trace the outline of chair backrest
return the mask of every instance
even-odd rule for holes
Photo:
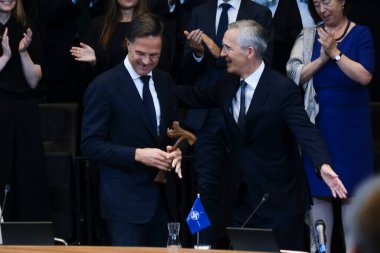
[[[231,227],[227,227],[226,230],[230,240],[231,245],[233,250],[247,251],[251,251],[270,252],[279,253],[280,250],[277,244],[273,231],[270,229],[251,228]]]
[[[78,103],[43,103],[39,104],[40,114],[41,133],[43,138],[44,144],[45,152],[67,152],[75,156],[77,152],[78,112]]]
[[[380,102],[372,102],[371,105],[371,113],[372,129],[373,143],[374,159],[374,163],[375,171],[380,172],[380,133],[379,128],[380,130]]]

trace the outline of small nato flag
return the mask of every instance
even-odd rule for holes
[[[198,195],[186,220],[189,228],[192,234],[196,233],[202,230],[211,225],[210,221],[203,207],[200,199],[199,194]]]

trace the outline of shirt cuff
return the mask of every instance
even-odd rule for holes
[[[203,57],[204,56],[198,57],[193,53],[193,56],[194,58],[198,63],[202,61]]]

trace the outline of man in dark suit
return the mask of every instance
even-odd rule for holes
[[[292,81],[265,65],[262,56],[267,46],[263,29],[259,24],[252,20],[241,20],[230,25],[223,38],[223,48],[221,54],[225,59],[227,66],[227,72],[223,73],[215,85],[206,89],[192,88],[184,86],[178,86],[177,93],[179,102],[188,107],[217,106],[221,108],[227,127],[226,136],[232,155],[235,168],[233,176],[234,210],[233,222],[235,226],[241,226],[266,193],[270,195],[269,200],[263,204],[246,226],[268,228],[273,229],[280,248],[284,249],[303,250],[303,224],[305,211],[310,207],[310,198],[304,171],[299,164],[301,160],[295,136],[303,151],[311,156],[317,171],[330,188],[334,196],[346,198],[346,191],[342,183],[329,165],[330,161],[323,141],[317,131],[309,120],[304,109],[301,96],[297,87]],[[213,179],[209,177],[210,185],[214,184]]]
[[[163,151],[168,142],[165,131],[176,117],[176,103],[173,97],[171,78],[167,73],[154,69],[158,64],[162,42],[162,25],[158,19],[147,14],[134,18],[127,36],[128,54],[123,63],[102,74],[91,83],[85,94],[81,146],[84,155],[100,162],[100,200],[102,216],[105,218],[110,234],[112,245],[143,246],[166,246],[167,232],[166,224],[169,219],[164,188],[163,184],[155,183],[154,179],[158,171],[170,171],[173,167],[181,178],[180,162],[182,157],[179,150],[169,153],[171,146],[166,147],[167,152]]]
[[[219,56],[219,52],[221,48],[221,40],[228,24],[237,20],[248,19],[253,19],[265,27],[270,44],[265,53],[265,60],[270,61],[272,54],[272,43],[273,39],[272,18],[270,10],[250,0],[211,0],[194,8],[191,15],[190,24],[189,28],[185,33],[188,43],[186,44],[181,69],[182,74],[181,79],[184,84],[200,87],[206,87],[214,83],[219,77],[225,66],[224,62]],[[223,124],[222,116],[219,109],[212,109],[210,110],[192,110],[188,111],[185,121],[186,126],[190,128],[196,132],[198,138],[195,147],[195,170],[197,174],[197,180],[203,204],[210,217],[213,226],[202,232],[200,239],[202,243],[212,244],[213,247],[217,246],[217,240],[219,216],[223,217],[224,213],[220,214],[220,209],[215,209],[214,203],[218,201],[219,189],[214,186],[214,192],[205,191],[204,189],[210,186],[203,180],[208,177],[213,177],[219,174],[221,169],[226,152],[225,141],[222,134]],[[201,39],[203,34],[208,36],[214,43],[215,47],[211,48],[204,44]]]

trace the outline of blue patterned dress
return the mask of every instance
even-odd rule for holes
[[[332,162],[332,166],[334,170],[339,176],[348,191],[350,196],[358,184],[366,177],[373,173],[373,159],[369,97],[367,88],[353,81],[344,74],[333,60],[329,60],[313,77],[314,85],[317,95],[317,100],[320,106],[320,110],[316,120],[316,125],[326,142]],[[371,34],[368,28],[364,26],[355,25],[342,41],[338,43],[338,48],[345,55],[351,59],[359,63],[372,74],[374,70],[374,46]],[[331,196],[331,192],[324,182],[316,177],[311,162],[307,156],[305,156],[305,167],[307,174],[312,196]],[[317,40],[318,34],[316,34],[312,57],[312,61],[319,57],[320,51],[320,45]]]

